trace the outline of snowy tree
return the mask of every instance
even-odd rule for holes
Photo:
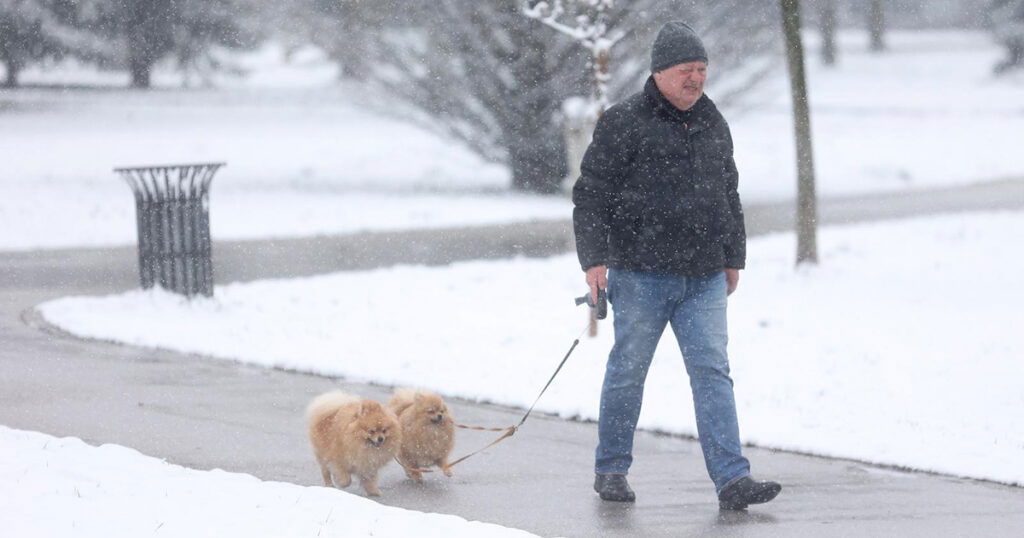
[[[123,46],[118,54],[106,58],[106,62],[127,67],[130,72],[132,87],[147,88],[151,85],[152,68],[160,60],[173,55],[184,69],[216,69],[217,63],[210,55],[211,49],[216,46],[239,48],[250,46],[256,41],[255,29],[247,23],[254,10],[250,0],[88,0],[89,8],[83,23],[99,35],[122,42]]]
[[[371,53],[373,70],[370,85],[428,113],[425,123],[442,128],[487,158],[510,164],[515,189],[543,193],[555,192],[565,173],[564,143],[556,120],[566,82],[567,64],[577,64],[581,58],[567,41],[552,41],[539,35],[532,21],[522,16],[518,0],[495,0],[476,2],[439,0],[409,5],[403,27],[385,29],[377,38]]]
[[[614,0],[566,0],[536,1],[524,0],[523,11],[525,15],[540,22],[569,37],[590,53],[590,76],[593,86],[592,104],[594,116],[600,116],[608,106],[608,89],[609,71],[608,66],[612,47],[625,36],[622,31],[609,31],[609,12],[614,4]]]
[[[88,34],[75,27],[77,5],[71,0],[0,0],[0,61],[4,65],[6,73],[5,85],[9,87],[17,86],[19,73],[29,65],[51,59],[58,59],[69,54],[86,55],[99,49]]]
[[[61,49],[44,31],[44,22],[53,18],[47,6],[36,1],[20,0],[0,0],[0,60],[4,65],[6,73],[5,86],[12,87],[17,85],[20,71],[29,64],[60,53]]]
[[[369,76],[369,64],[377,39],[386,28],[402,27],[404,7],[399,0],[294,0],[286,2],[264,1],[266,11],[270,13],[268,30],[275,40],[284,43],[289,52],[305,44],[313,44],[322,50],[339,65],[341,78],[350,81],[363,81]]]
[[[209,84],[209,76],[216,71],[230,70],[229,66],[220,60],[213,52],[218,47],[233,49],[243,49],[252,47],[258,40],[260,36],[254,16],[255,8],[249,1],[233,0],[193,0],[182,4],[178,22],[174,27],[172,54],[186,75],[197,75],[204,84]]]

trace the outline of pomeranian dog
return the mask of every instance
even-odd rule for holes
[[[376,483],[378,470],[398,455],[402,437],[400,425],[395,414],[376,401],[362,398],[340,391],[334,391],[316,397],[309,405],[306,412],[309,429],[309,438],[316,460],[320,466],[325,485],[345,488],[351,484],[353,475],[359,478],[360,484],[369,496],[381,495]]]
[[[446,468],[449,456],[454,446],[454,424],[444,400],[437,394],[429,391],[406,388],[397,388],[388,403],[388,409],[397,416],[402,430],[402,439],[398,460],[404,466],[408,477],[418,482],[422,481],[422,472],[415,470],[435,466],[442,468],[446,476],[452,476],[452,472]]]

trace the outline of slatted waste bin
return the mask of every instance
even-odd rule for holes
[[[209,215],[209,187],[215,173],[225,163],[204,163],[179,165],[114,168],[130,186],[135,198],[136,206],[140,279],[142,287],[147,289],[159,284],[162,288],[190,297],[200,294],[208,297],[213,295],[213,270]]]

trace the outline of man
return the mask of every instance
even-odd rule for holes
[[[615,344],[610,353],[602,390],[594,487],[603,500],[632,502],[636,498],[626,479],[632,460],[633,437],[640,410],[645,379],[657,344],[666,326],[670,324],[680,347],[692,389],[699,436],[707,468],[716,488],[721,509],[740,509],[775,498],[782,486],[774,482],[755,482],[749,474],[749,462],[742,456],[732,383],[727,359],[726,297],[735,290],[745,261],[745,230],[737,186],[738,177],[728,125],[703,90],[707,74],[707,55],[699,37],[683,22],[670,22],[661,29],[652,48],[651,76],[642,91],[608,110],[600,119],[581,166],[582,173],[573,190],[575,232],[579,259],[595,301],[598,288],[607,289],[614,313]]]

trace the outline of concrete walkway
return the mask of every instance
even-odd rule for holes
[[[548,536],[679,536],[709,534],[731,536],[1024,535],[1024,489],[921,473],[908,473],[859,463],[747,448],[756,475],[780,480],[786,488],[776,502],[741,513],[719,513],[696,441],[639,432],[631,481],[639,496],[636,505],[603,504],[590,489],[595,425],[534,415],[518,435],[457,467],[454,479],[430,475],[424,485],[414,485],[393,465],[382,475],[383,503],[503,524]],[[305,485],[319,485],[319,475],[305,440],[302,410],[312,396],[337,386],[383,400],[389,389],[199,357],[75,339],[45,326],[31,310],[39,302],[65,295],[114,293],[137,286],[134,248],[0,253],[0,424],[62,436],[75,436],[93,444],[117,443],[172,462],[200,469],[222,468]],[[511,226],[257,242],[215,244],[217,277],[222,282],[381,266],[401,262],[441,264],[456,260],[517,254],[546,255],[572,248],[567,222],[541,222]],[[972,209],[1024,209],[1024,181],[910,194],[861,197],[821,204],[822,222],[843,222]],[[461,422],[501,426],[514,423],[523,411],[454,401],[453,411]],[[750,234],[786,228],[793,220],[788,205],[747,207]],[[460,433],[457,454],[486,443],[492,434]]]

